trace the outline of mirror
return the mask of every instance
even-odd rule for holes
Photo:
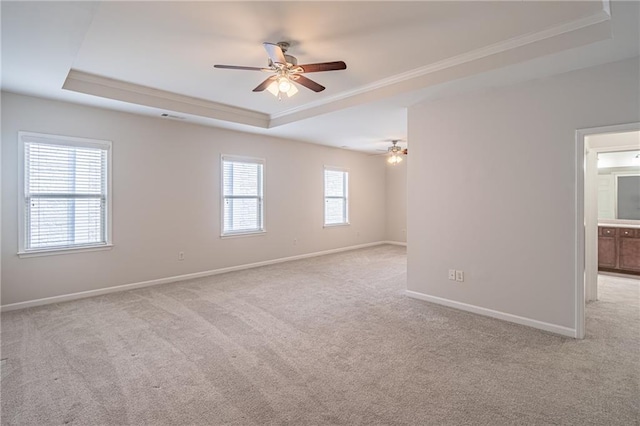
[[[637,221],[640,225],[640,150],[636,151],[627,151],[603,153],[598,154],[598,220],[633,222]]]

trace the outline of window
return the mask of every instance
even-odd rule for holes
[[[325,195],[324,220],[325,226],[342,225],[348,224],[348,171],[341,169],[325,167],[324,174],[324,191]]]
[[[104,247],[110,246],[110,142],[24,132],[19,132],[20,154],[20,174],[21,182],[19,212],[20,227],[19,254],[72,249]]]
[[[257,233],[264,232],[263,216],[264,206],[263,192],[264,182],[263,172],[264,166],[264,160],[244,157],[222,156],[222,236]]]

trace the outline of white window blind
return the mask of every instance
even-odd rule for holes
[[[264,231],[263,220],[263,175],[264,161],[260,159],[254,159],[238,157],[222,156],[222,192],[223,196],[222,203],[223,228],[222,235],[227,235],[260,232]]]
[[[23,184],[22,217],[23,221],[20,252],[100,246],[108,244],[107,220],[108,210],[108,164],[110,143],[44,135],[20,132],[23,160]]]
[[[324,173],[325,204],[324,211],[325,225],[337,225],[348,224],[348,172],[344,170],[325,168]]]

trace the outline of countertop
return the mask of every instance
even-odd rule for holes
[[[600,227],[606,227],[625,228],[629,228],[640,229],[640,224],[634,224],[614,223],[598,223],[599,228]]]

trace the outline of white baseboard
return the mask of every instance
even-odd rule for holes
[[[413,298],[473,313],[523,325],[542,330],[568,337],[577,338],[576,330],[569,328],[532,319],[489,309],[477,306],[416,292],[409,290],[405,290],[406,295]]]
[[[383,241],[382,244],[386,244],[402,246],[407,246],[407,244],[406,242],[394,241]]]
[[[386,240],[377,242],[369,243],[315,252],[247,264],[181,275],[110,287],[44,298],[4,305],[0,307],[1,312],[17,310],[32,307],[75,300],[85,298],[151,286],[210,276],[236,271],[248,269],[275,264],[336,253],[380,245],[387,244]]]

